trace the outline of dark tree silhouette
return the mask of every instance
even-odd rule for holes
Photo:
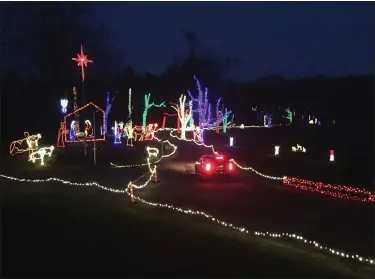
[[[29,38],[28,51],[31,65],[34,65],[38,75],[42,78],[48,87],[55,90],[61,89],[72,77],[69,73],[73,63],[70,58],[74,56],[79,50],[80,44],[88,40],[91,31],[88,27],[84,20],[84,16],[88,14],[90,10],[84,2],[48,2],[46,3],[33,3],[29,11],[29,17],[28,40]]]
[[[3,102],[7,90],[6,89],[8,82],[13,79],[12,75],[14,74],[16,66],[21,63],[23,58],[19,57],[15,60],[5,58],[13,57],[16,58],[15,51],[20,50],[22,46],[24,33],[24,27],[25,21],[22,19],[25,14],[25,6],[20,3],[8,2],[0,2],[0,143],[2,140],[2,121],[4,117]]]
[[[196,55],[196,51],[198,46],[198,39],[196,35],[192,30],[188,29],[185,29],[182,31],[183,35],[183,36],[187,44],[189,49],[189,53],[188,55],[189,57],[193,57]]]

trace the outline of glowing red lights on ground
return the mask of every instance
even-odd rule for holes
[[[336,198],[343,199],[358,201],[371,203],[375,203],[374,198],[374,194],[369,191],[344,185],[336,185],[326,184],[322,182],[318,182],[297,178],[288,177],[284,176],[283,179],[283,184],[300,189],[313,192],[318,192],[318,193]]]

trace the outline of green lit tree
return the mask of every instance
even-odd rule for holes
[[[145,94],[144,99],[145,103],[145,107],[143,113],[143,115],[142,120],[143,118],[142,125],[142,131],[143,135],[145,133],[145,129],[147,124],[147,118],[148,110],[152,107],[165,107],[165,102],[163,102],[160,104],[155,104],[154,102],[150,103],[150,99],[151,93],[147,94]]]

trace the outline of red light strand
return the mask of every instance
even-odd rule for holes
[[[297,178],[287,177],[283,177],[283,182],[285,185],[297,188],[304,190],[313,192],[317,192],[323,195],[325,195],[340,199],[344,199],[364,202],[371,203],[375,203],[374,194],[369,191],[362,189],[357,188],[344,185],[336,185],[326,184],[322,182],[318,182]]]
[[[81,46],[81,50],[80,54],[77,54],[77,58],[72,58],[73,61],[77,61],[78,62],[78,66],[82,68],[81,69],[82,82],[84,82],[85,76],[84,66],[85,67],[89,66],[88,65],[88,63],[92,63],[93,61],[88,59],[87,56],[88,55],[84,55],[83,48],[82,44]]]
[[[294,178],[285,176],[281,178],[274,176],[267,175],[256,170],[250,167],[246,167],[242,166],[232,159],[230,160],[238,167],[243,170],[248,170],[252,171],[261,176],[268,179],[277,180],[282,180],[284,185],[297,188],[303,190],[313,192],[339,199],[351,200],[356,201],[368,203],[375,203],[375,194],[367,190],[345,185],[334,185],[326,183],[297,178]],[[193,142],[198,145],[202,145],[212,150],[214,154],[218,154],[217,153],[212,145],[199,144],[194,141]],[[173,130],[170,132],[170,136],[179,140],[183,140],[180,138],[172,134]],[[185,140],[189,142],[193,140]]]

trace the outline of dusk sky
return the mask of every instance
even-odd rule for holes
[[[184,27],[195,32],[201,45],[220,53],[239,58],[241,63],[232,70],[231,76],[237,80],[252,80],[271,73],[293,78],[325,74],[331,76],[354,74],[374,74],[375,24],[374,18],[375,4],[370,2],[314,2],[309,3],[281,2],[153,2],[92,2],[96,17],[113,32],[113,41],[117,49],[123,50],[125,62],[131,65],[138,71],[159,74],[165,70],[167,66],[173,62],[173,54],[186,54],[188,50],[182,34]]]

